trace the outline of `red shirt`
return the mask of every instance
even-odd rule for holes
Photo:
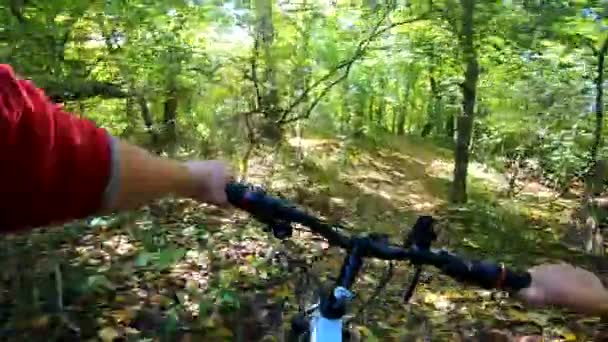
[[[0,232],[5,232],[36,227],[88,216],[100,208],[104,192],[110,176],[111,158],[109,134],[105,130],[98,128],[91,122],[64,112],[60,106],[53,103],[37,88],[30,81],[18,80],[10,66],[0,64]]]

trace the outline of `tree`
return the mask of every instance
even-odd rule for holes
[[[469,147],[471,140],[471,136],[475,114],[477,83],[479,75],[479,67],[474,42],[474,24],[475,0],[461,0],[460,2],[462,9],[462,25],[459,37],[462,48],[465,66],[464,80],[461,86],[463,96],[462,105],[462,114],[457,117],[457,134],[455,150],[455,158],[454,173],[451,194],[451,200],[456,203],[464,203],[467,199],[466,183],[467,179],[467,172],[469,160]]]

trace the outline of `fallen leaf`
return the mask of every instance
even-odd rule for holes
[[[214,331],[214,335],[217,337],[225,338],[229,338],[233,336],[233,332],[232,331],[225,327],[219,327]]]
[[[112,312],[112,316],[117,321],[115,322],[121,323],[127,325],[136,317],[136,311],[132,308],[127,308],[125,309],[117,310]]]
[[[32,328],[39,329],[41,329],[46,327],[49,325],[50,319],[49,315],[42,315],[44,316],[40,316],[32,320],[31,324]]]
[[[120,334],[115,328],[111,327],[106,327],[98,331],[98,337],[104,342],[113,342],[113,341],[121,336]]]
[[[566,333],[563,333],[562,336],[565,339],[563,340],[568,342],[571,341],[575,341],[577,340],[577,336],[574,334],[570,332]]]
[[[287,283],[285,283],[280,286],[272,290],[272,293],[274,297],[282,298],[286,298],[292,295],[292,291]]]

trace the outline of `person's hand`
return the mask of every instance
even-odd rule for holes
[[[520,290],[517,295],[521,299],[529,304],[539,306],[554,305],[585,313],[600,313],[608,308],[608,292],[598,277],[589,271],[567,264],[564,263],[560,264],[544,264],[533,267],[529,271],[532,277],[531,285],[527,288]]]
[[[193,187],[189,192],[191,197],[196,200],[207,203],[214,204],[220,206],[224,206],[228,204],[227,196],[225,190],[226,185],[233,180],[233,176],[232,172],[226,163],[218,160],[208,160],[206,161],[194,161],[186,162],[186,166],[190,172],[193,180]]]

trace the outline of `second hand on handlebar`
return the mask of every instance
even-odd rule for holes
[[[531,277],[529,273],[516,273],[502,266],[487,262],[473,261],[467,261],[446,251],[435,252],[428,249],[415,246],[407,249],[389,244],[387,239],[381,239],[370,237],[347,237],[330,225],[282,200],[268,195],[263,191],[241,183],[229,183],[226,188],[228,199],[231,204],[250,213],[261,222],[272,225],[290,225],[295,222],[308,227],[314,232],[323,236],[331,245],[340,247],[349,251],[351,256],[353,249],[353,244],[358,244],[355,253],[358,258],[371,257],[387,260],[408,260],[416,265],[432,265],[440,269],[446,274],[461,282],[473,283],[481,287],[489,289],[494,288],[515,291],[529,286],[531,282]],[[347,258],[341,274],[345,276],[344,284],[348,289],[360,266],[349,271]]]

